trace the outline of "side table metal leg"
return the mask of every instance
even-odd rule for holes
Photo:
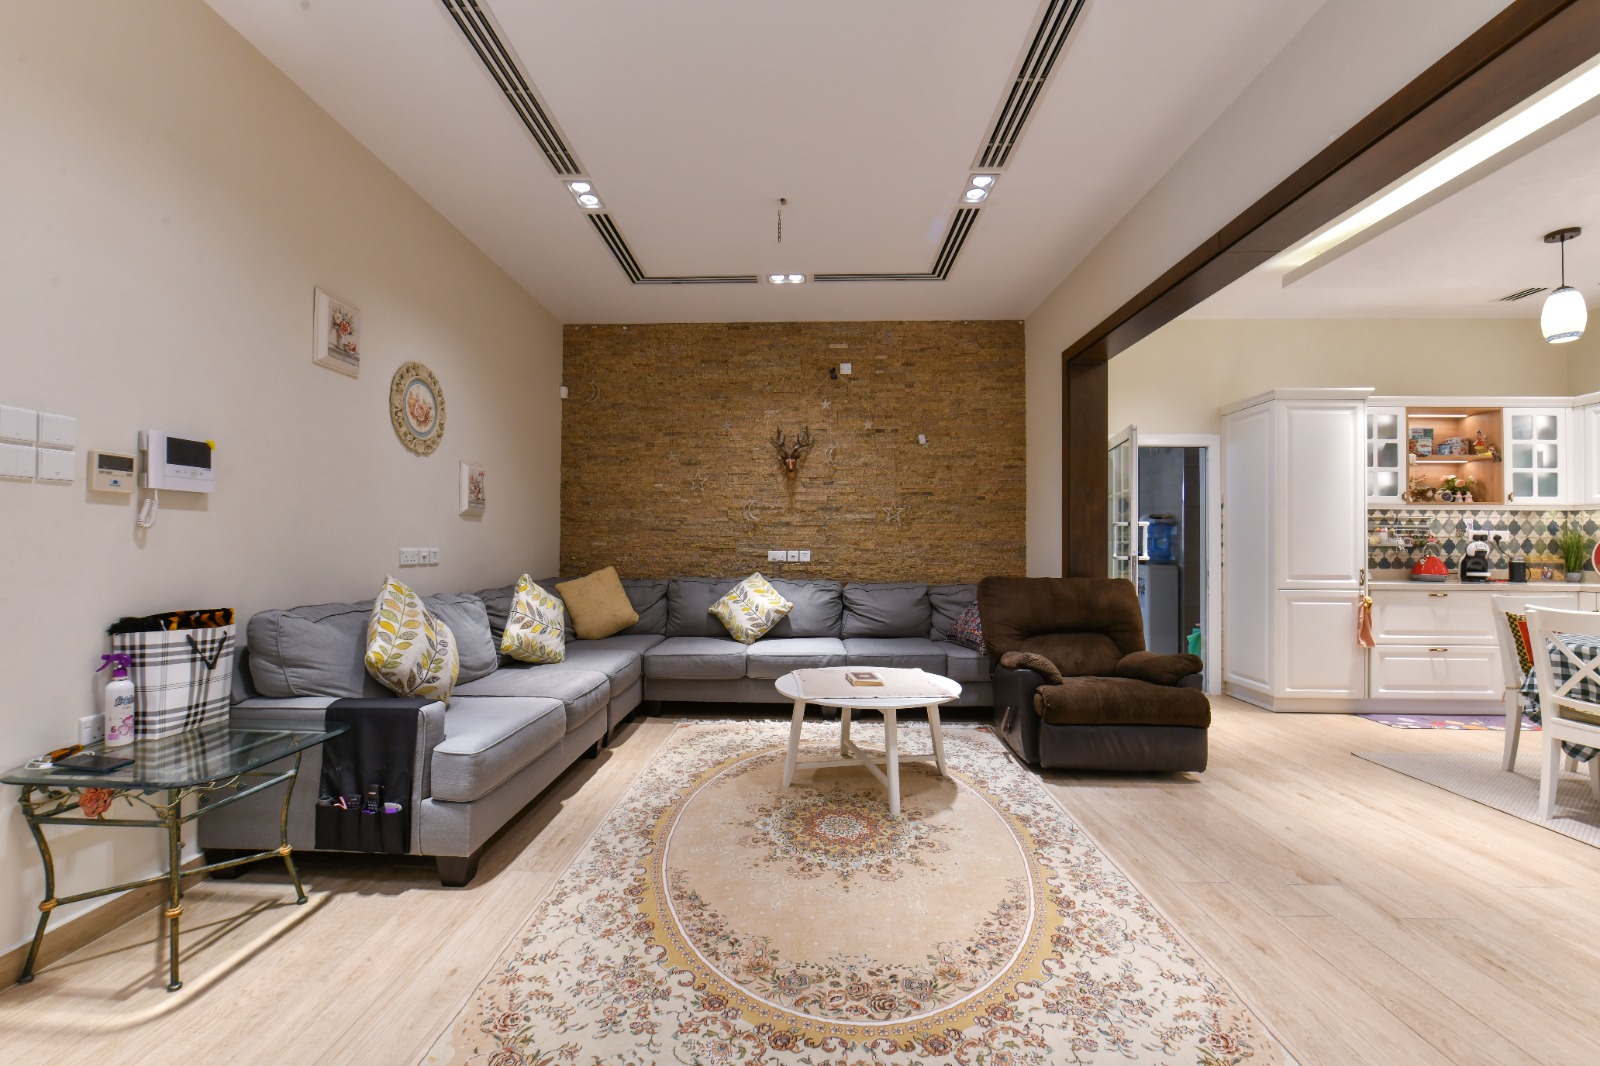
[[[946,766],[942,741],[941,722],[938,704],[926,707],[936,764],[940,776],[946,776]]]
[[[280,842],[279,853],[283,859],[296,891],[297,904],[307,903],[307,897],[291,854],[292,850],[287,838],[287,824],[294,787],[297,782],[303,752],[296,752],[294,759],[294,765],[292,775],[286,784],[280,820]]]
[[[181,793],[176,790],[168,790],[168,804],[158,812],[168,834],[168,863],[169,905],[163,912],[168,922],[169,944],[169,992],[176,991],[182,987],[180,976],[180,921],[182,910],[181,821]]]
[[[887,785],[891,815],[897,817],[900,813],[900,789],[898,759],[897,730],[896,709],[884,709],[885,749]]]
[[[783,776],[783,787],[789,787],[793,777],[797,760],[798,748],[803,723],[806,704],[803,699],[796,699],[794,703],[792,721]]]
[[[17,982],[21,984],[32,982],[37,960],[49,919],[56,906],[53,857],[40,825],[37,821],[30,802],[34,786],[23,786],[19,801],[23,809],[24,816],[40,854],[44,873],[44,897],[39,906],[40,915],[36,928],[36,932]]]

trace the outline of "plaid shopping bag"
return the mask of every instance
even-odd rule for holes
[[[231,624],[205,628],[122,632],[112,633],[112,651],[127,655],[131,661],[130,677],[135,687],[135,739],[152,739],[227,722],[229,709],[235,644],[235,626]]]

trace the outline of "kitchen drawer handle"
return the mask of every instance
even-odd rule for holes
[[[1441,598],[1446,597],[1450,594],[1443,592],[1428,592],[1429,597],[1434,597]]]
[[[1446,647],[1431,647],[1427,649],[1430,653],[1446,653],[1450,650]]]

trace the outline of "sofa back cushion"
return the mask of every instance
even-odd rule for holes
[[[928,585],[917,583],[848,583],[843,588],[844,617],[841,636],[845,638],[860,637],[882,638],[903,637],[928,637],[932,624]]]
[[[1067,578],[989,577],[979,583],[978,598],[985,642],[990,657],[997,662],[1008,651],[1031,651],[1048,657],[1064,676],[1109,676],[1123,655],[1144,649],[1142,616],[1135,587],[1124,579],[1079,577]]]
[[[666,637],[710,637],[728,639],[728,632],[719,620],[709,613],[712,604],[731,590],[743,578],[673,578],[668,582],[667,601]]]
[[[248,660],[255,689],[264,697],[282,698],[317,696],[341,698],[384,697],[392,694],[368,674],[364,662],[372,600],[263,611],[253,616],[247,626]]]
[[[955,584],[929,587],[929,596],[932,621],[929,638],[935,641],[949,640],[952,627],[968,607],[974,606],[977,601],[977,584]]]
[[[622,631],[622,635],[665,634],[668,616],[667,599],[669,582],[663,579],[633,579],[623,578],[622,584],[633,608],[639,617],[638,622]]]
[[[473,681],[492,673],[499,664],[499,644],[493,637],[484,601],[478,595],[463,594],[440,594],[423,597],[423,602],[427,609],[448,626],[455,638],[459,661],[458,684]]]
[[[497,649],[502,639],[518,583],[514,580],[511,584],[491,589],[481,590],[475,594],[484,603],[489,624],[491,641]],[[534,579],[535,583],[559,599],[554,587],[560,578],[549,577]],[[563,603],[563,621],[564,631],[570,640],[573,633],[571,616]]]
[[[843,615],[843,585],[834,581],[822,580],[771,578],[770,583],[782,596],[793,604],[791,611],[769,631],[764,639],[807,637],[840,637]]]

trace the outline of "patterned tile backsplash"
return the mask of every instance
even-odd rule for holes
[[[1369,570],[1407,570],[1423,553],[1426,534],[1406,534],[1406,530],[1425,531],[1438,539],[1438,554],[1453,571],[1458,566],[1470,538],[1465,526],[1474,522],[1477,527],[1508,531],[1510,538],[1490,552],[1491,569],[1504,569],[1515,552],[1524,552],[1530,566],[1549,565],[1561,570],[1561,559],[1552,539],[1569,522],[1575,522],[1591,540],[1600,538],[1600,511],[1578,509],[1530,510],[1410,507],[1402,509],[1368,508]],[[1413,546],[1374,544],[1380,528],[1393,531],[1413,542]]]

